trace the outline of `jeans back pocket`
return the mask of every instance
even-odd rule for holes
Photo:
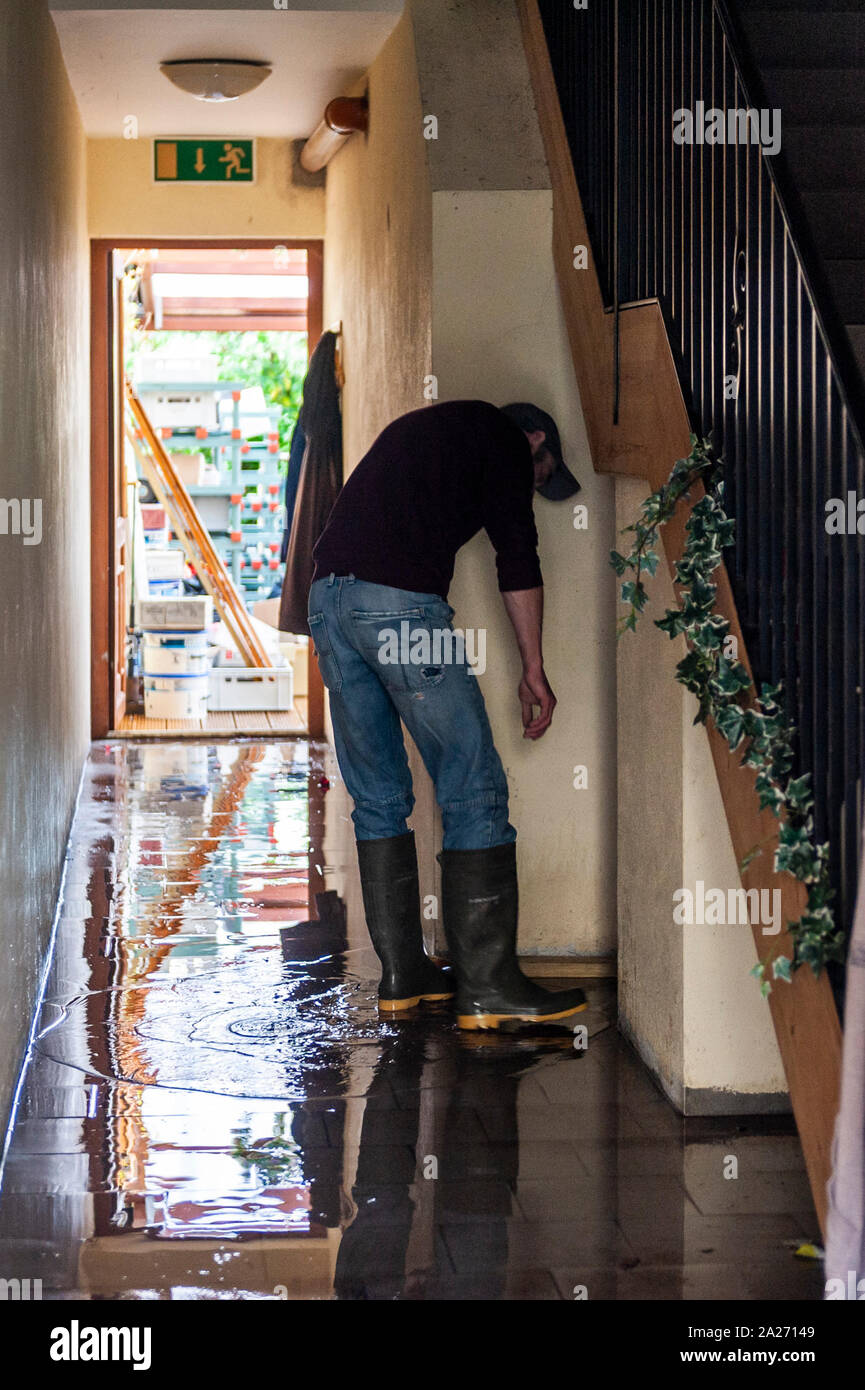
[[[342,673],[329,637],[326,621],[323,613],[310,613],[308,619],[311,636],[323,682],[326,688],[334,693],[338,693],[342,685]]]

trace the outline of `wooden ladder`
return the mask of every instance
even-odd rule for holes
[[[266,668],[271,664],[244,604],[213,544],[188,491],[152,425],[128,378],[124,384],[127,407],[126,433],[144,475],[167,514],[186,556],[213,602],[223,622],[235,641],[247,667]]]

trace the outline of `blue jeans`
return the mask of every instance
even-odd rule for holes
[[[465,660],[448,661],[453,609],[437,595],[406,591],[333,574],[312,584],[309,603],[309,624],[324,685],[328,688],[336,752],[340,770],[356,808],[352,816],[359,841],[403,835],[415,801],[400,719],[406,724],[433,782],[443,819],[443,849],[481,849],[515,841],[517,832],[508,822],[508,783],[495,746],[478,680]],[[413,646],[416,660],[406,659]]]

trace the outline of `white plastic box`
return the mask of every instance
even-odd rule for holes
[[[210,669],[210,656],[205,631],[182,633],[159,631],[144,631],[140,661],[143,675],[207,675]]]
[[[203,526],[211,533],[228,530],[230,521],[230,501],[228,496],[217,496],[199,495],[194,499],[196,508]]]
[[[190,454],[178,452],[170,452],[170,458],[180,479],[187,488],[202,484],[205,465],[205,456],[201,451]]]
[[[160,579],[156,580],[148,579],[148,586],[149,595],[154,598],[174,598],[183,596],[183,579]]]
[[[164,549],[168,547],[171,536],[170,527],[166,525],[165,527],[154,529],[148,529],[143,532],[145,545],[145,551],[151,549]]]
[[[182,580],[186,566],[186,562],[182,550],[176,549],[165,549],[155,546],[145,547],[143,558],[149,582],[164,580]]]
[[[206,784],[208,780],[208,745],[196,741],[186,740],[182,742],[167,742],[157,741],[141,743],[139,750],[144,788],[148,790],[160,790],[165,782],[172,782],[182,778],[185,783]]]
[[[137,625],[145,630],[172,630],[180,632],[203,629],[212,624],[212,599],[208,595],[166,599],[155,598],[140,600],[137,605]]]
[[[211,711],[285,711],[291,709],[293,702],[293,684],[291,667],[279,668],[220,667],[211,670],[210,701],[209,707]]]
[[[208,711],[208,674],[200,675],[147,675],[143,677],[144,687],[145,717],[163,719],[206,719]]]
[[[218,424],[216,391],[180,388],[157,391],[143,389],[139,391],[141,402],[154,428],[189,429],[200,427],[215,429]]]

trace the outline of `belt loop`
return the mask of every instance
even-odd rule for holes
[[[347,583],[355,583],[355,577],[353,573],[349,573],[347,577]]]
[[[335,572],[331,572],[329,576],[327,581],[329,586],[333,586],[336,578]]]

